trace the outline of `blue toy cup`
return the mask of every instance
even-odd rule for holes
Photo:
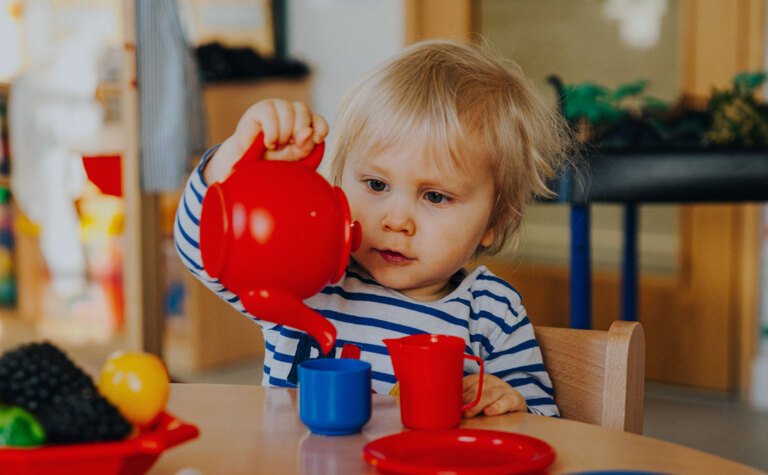
[[[371,394],[371,366],[368,362],[352,359],[340,359],[322,358],[302,362],[298,367],[299,415],[302,422],[309,428],[312,433],[324,435],[346,435],[360,432],[365,424],[370,420],[372,403]]]

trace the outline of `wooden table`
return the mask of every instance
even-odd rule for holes
[[[362,458],[362,447],[371,440],[402,431],[397,400],[388,396],[373,396],[373,417],[360,435],[340,437],[311,435],[298,419],[296,390],[237,385],[173,384],[168,409],[179,418],[197,425],[202,433],[199,438],[171,449],[160,457],[150,474],[176,474],[183,469],[197,469],[181,473],[210,475],[269,474],[340,474],[377,473]],[[719,457],[664,441],[577,422],[518,413],[508,415],[464,420],[461,426],[522,433],[542,439],[555,448],[558,456],[548,472],[552,474],[592,470],[641,470],[680,474],[755,474],[763,472]]]

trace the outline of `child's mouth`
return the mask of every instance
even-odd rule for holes
[[[378,252],[385,261],[392,263],[403,263],[411,261],[412,259],[398,252],[389,250],[377,250]]]

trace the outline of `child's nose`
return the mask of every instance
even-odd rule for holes
[[[403,206],[389,208],[382,219],[382,228],[387,231],[403,233],[408,236],[412,236],[415,232],[416,227],[413,219]]]

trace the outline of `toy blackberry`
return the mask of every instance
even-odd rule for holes
[[[118,410],[94,389],[86,389],[80,392],[56,398],[49,404],[44,406],[35,414],[39,422],[47,434],[46,443],[75,443],[120,440],[128,436],[132,429],[132,425],[120,414]]]
[[[96,390],[90,377],[72,362],[62,350],[47,342],[25,344],[4,354],[0,359],[0,402],[21,407],[34,414],[42,407],[49,404],[56,398],[88,390]]]

